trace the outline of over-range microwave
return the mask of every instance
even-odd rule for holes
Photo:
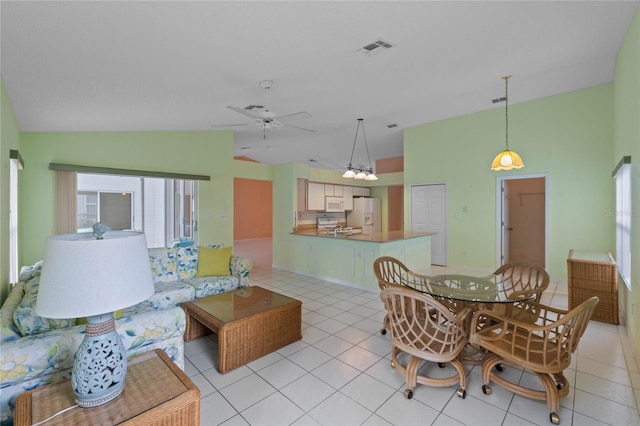
[[[336,197],[328,196],[330,197],[325,197],[325,212],[344,212],[344,202],[342,197]]]

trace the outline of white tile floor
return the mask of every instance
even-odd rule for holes
[[[467,396],[464,400],[456,397],[456,387],[436,388],[418,385],[411,400],[404,398],[405,381],[390,365],[390,341],[379,333],[384,313],[377,292],[367,292],[271,268],[270,239],[235,243],[234,252],[251,258],[255,263],[251,278],[252,283],[303,301],[303,336],[302,340],[244,366],[222,375],[215,368],[217,354],[215,338],[207,337],[185,343],[185,370],[201,391],[201,424],[206,425],[481,425],[551,425],[546,404],[517,396],[494,384],[491,396],[482,394],[479,367],[469,367]],[[640,395],[640,373],[623,327],[591,321],[566,374],[572,386],[569,395],[562,400],[559,414],[562,425],[640,425],[637,406]],[[545,295],[545,302],[566,308],[566,294],[561,285],[554,283]],[[522,381],[536,381],[535,376],[509,367],[502,373],[521,377]]]

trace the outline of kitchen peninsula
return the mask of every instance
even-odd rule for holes
[[[288,265],[281,265],[289,270],[339,283],[362,288],[379,289],[373,271],[373,263],[376,258],[383,256],[392,256],[402,261],[411,269],[424,272],[430,267],[431,251],[431,237],[434,233],[408,231],[398,231],[376,232],[369,234],[343,234],[314,229],[293,231],[286,246],[278,247],[277,242],[275,249],[287,250]]]

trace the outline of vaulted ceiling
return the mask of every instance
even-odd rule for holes
[[[510,74],[509,104],[609,83],[613,80],[616,56],[639,1],[222,1],[4,1],[0,1],[0,71],[22,132],[45,131],[234,130],[235,154],[272,164],[313,159],[316,166],[339,170],[347,166],[358,118],[363,118],[372,160],[402,155],[402,128],[502,106],[490,101],[504,95],[503,75]],[[277,117],[303,111],[311,116],[292,116],[291,126],[274,127],[265,131],[249,117],[226,107],[268,106]],[[392,48],[379,47],[368,54],[363,47],[381,39]],[[367,162],[364,151],[357,150],[353,162]],[[272,79],[273,86],[267,92],[258,82]]]

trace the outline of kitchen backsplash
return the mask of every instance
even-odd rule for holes
[[[316,229],[316,218],[321,217],[334,217],[338,219],[338,226],[346,226],[346,218],[345,213],[331,213],[309,212],[297,212],[296,217],[296,222],[295,226],[297,230],[312,229]]]

